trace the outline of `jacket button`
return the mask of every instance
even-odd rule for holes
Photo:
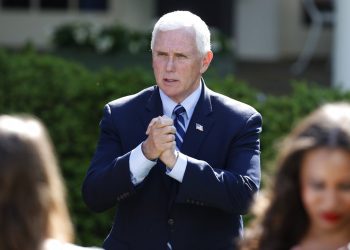
[[[174,224],[174,219],[168,219],[168,224],[171,226],[175,225]]]

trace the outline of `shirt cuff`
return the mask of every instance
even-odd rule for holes
[[[176,162],[174,166],[170,171],[166,171],[166,174],[171,177],[175,179],[181,183],[183,179],[184,174],[187,166],[187,156],[179,152],[179,155]]]
[[[141,183],[148,174],[152,167],[156,165],[156,161],[152,161],[147,159],[144,155],[141,147],[142,143],[136,147],[136,148],[131,151],[129,161],[131,180],[134,185]]]

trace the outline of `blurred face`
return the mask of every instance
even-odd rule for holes
[[[181,102],[187,97],[199,86],[201,76],[207,69],[213,56],[211,51],[204,56],[200,54],[197,48],[194,32],[190,29],[175,29],[177,30],[163,31],[158,31],[155,38],[152,54],[153,62],[153,69],[157,84],[161,90],[174,101],[179,104]]]
[[[310,151],[305,155],[301,165],[301,189],[304,206],[310,218],[310,229],[315,232],[337,233],[344,232],[350,235],[350,153],[340,149],[334,149],[321,148]]]

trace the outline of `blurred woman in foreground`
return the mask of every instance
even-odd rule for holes
[[[277,171],[273,185],[267,197],[261,197],[256,203],[254,208],[257,213],[257,217],[246,231],[246,236],[241,245],[241,249],[278,250],[336,250],[350,249],[350,119],[350,105],[345,103],[337,103],[322,106],[303,120],[286,139],[283,145],[277,165]]]
[[[35,118],[0,115],[0,122],[0,242],[0,249],[7,250],[34,250],[69,249],[86,249],[69,243],[73,241],[73,228],[70,219],[65,199],[65,192],[62,179],[58,168],[54,150],[49,137],[43,124]]]

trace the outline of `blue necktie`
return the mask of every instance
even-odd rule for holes
[[[183,116],[186,112],[185,108],[181,105],[179,104],[174,108],[173,113],[175,114],[174,125],[176,129],[176,136],[175,134],[176,145],[179,150],[181,149],[181,145],[182,145],[186,130],[185,127],[185,121]]]

